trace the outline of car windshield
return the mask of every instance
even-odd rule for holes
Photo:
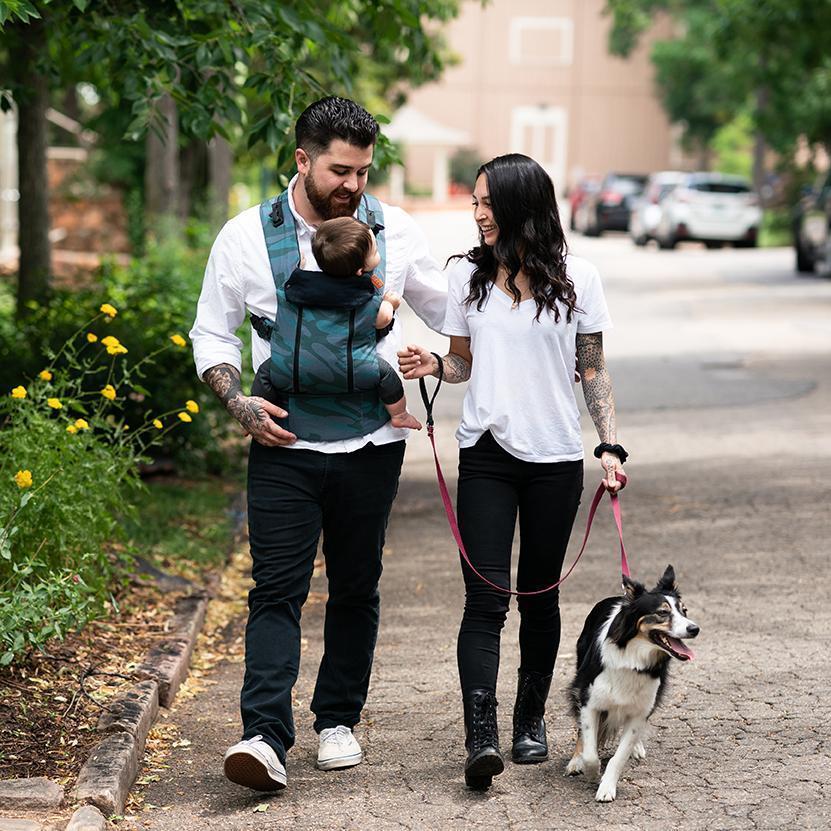
[[[626,176],[615,176],[608,181],[607,187],[625,195],[635,194],[640,193],[643,189],[646,181],[646,177]]]
[[[737,182],[709,181],[702,181],[694,182],[689,185],[690,189],[705,193],[724,194],[741,194],[750,192],[750,187],[745,184]]]

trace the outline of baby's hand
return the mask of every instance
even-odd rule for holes
[[[401,303],[401,298],[399,294],[395,292],[389,291],[383,295],[383,300],[391,304],[394,310],[397,310]]]

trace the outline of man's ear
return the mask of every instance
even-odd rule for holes
[[[307,175],[311,167],[311,159],[304,149],[298,147],[295,151],[295,160],[299,174]]]
[[[675,577],[675,573],[672,565],[668,565],[663,575],[657,584],[656,589],[663,592],[677,592],[677,587]]]
[[[622,579],[622,585],[625,599],[628,603],[632,601],[642,594],[645,590],[644,585],[625,576]]]

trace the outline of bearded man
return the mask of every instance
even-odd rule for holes
[[[292,433],[289,409],[302,406],[298,398],[284,408],[241,391],[241,341],[235,334],[248,312],[257,330],[252,338],[254,367],[281,358],[262,330],[262,321],[277,321],[285,271],[277,251],[289,252],[294,264],[303,257],[303,271],[320,271],[310,247],[318,224],[329,218],[354,215],[372,225],[385,252],[382,271],[371,277],[379,291],[398,292],[429,327],[440,332],[445,314],[447,282],[428,250],[425,238],[408,214],[364,194],[378,131],[378,124],[366,110],[348,99],[328,97],[311,104],[296,121],[296,175],[281,196],[242,212],[223,227],[212,248],[191,336],[197,371],[251,438],[248,472],[248,518],[254,587],[250,592],[244,681],[241,693],[242,739],[225,753],[224,772],[231,781],[263,792],[286,787],[286,754],[295,741],[291,694],[299,670],[301,609],[307,596],[321,532],[328,582],[323,653],[311,706],[319,739],[317,767],[328,771],[361,763],[362,751],[351,730],[358,723],[366,698],[379,620],[379,582],[385,531],[403,460],[406,431],[392,427],[383,415],[359,423],[370,426],[337,439],[317,440]],[[403,341],[400,324],[377,344],[378,354],[394,366]]]

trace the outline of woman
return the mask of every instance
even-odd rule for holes
[[[460,257],[449,271],[449,295],[444,333],[450,336],[450,352],[443,358],[445,382],[470,381],[457,434],[460,446],[457,509],[462,538],[471,561],[484,577],[499,585],[509,587],[512,540],[518,513],[521,538],[516,589],[530,592],[553,584],[559,576],[583,487],[583,447],[573,380],[576,359],[585,398],[601,442],[595,452],[603,467],[605,488],[616,493],[622,485],[617,476],[627,455],[616,441],[615,407],[602,347],[602,331],[611,327],[598,271],[587,261],[568,255],[552,182],[535,160],[513,153],[493,159],[479,169],[473,195],[474,217],[480,232],[479,245]],[[495,696],[501,632],[509,606],[509,595],[492,588],[463,563],[466,597],[457,650],[464,709],[467,757],[464,775],[469,786],[485,790],[505,767],[498,743]],[[517,695],[514,709],[512,759],[518,763],[538,763],[549,758],[543,717],[560,638],[558,590],[518,598],[520,663]],[[439,374],[437,358],[421,346],[409,346],[398,355],[406,379]]]

